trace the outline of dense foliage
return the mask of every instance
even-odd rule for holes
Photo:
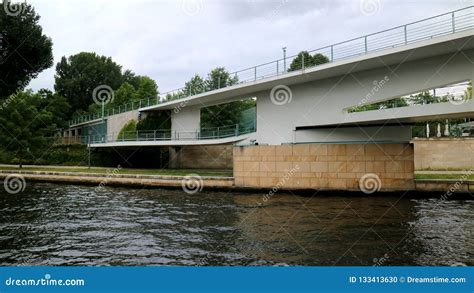
[[[24,89],[28,82],[34,78],[42,71],[52,66],[53,62],[52,45],[51,39],[44,35],[39,22],[40,17],[28,3],[10,4],[11,5],[22,5],[23,9],[17,6],[11,9],[22,9],[21,14],[15,16],[7,14],[7,9],[2,6],[0,10],[0,101],[20,90]]]
[[[302,69],[304,64],[304,68],[312,67],[318,65],[327,63],[330,61],[325,55],[318,53],[314,55],[312,55],[306,51],[302,51],[294,58],[288,70],[289,72],[293,71],[300,70]]]

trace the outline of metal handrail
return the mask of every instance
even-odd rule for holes
[[[81,138],[84,143],[91,143],[96,144],[116,142],[145,141],[173,141],[182,140],[191,141],[200,140],[219,139],[239,136],[255,132],[256,129],[255,122],[248,125],[240,125],[238,124],[230,126],[207,128],[202,128],[201,130],[189,131],[173,131],[170,129],[166,129],[139,131],[132,131],[122,132],[118,134],[116,132],[109,135],[94,135],[86,137],[86,139]]]
[[[311,55],[319,53],[327,57],[331,63],[332,62],[387,49],[415,43],[424,40],[451,34],[470,29],[474,29],[474,5],[463,8],[406,24],[337,43],[331,45],[308,51]],[[262,79],[281,75],[289,73],[288,66],[298,54],[276,60],[247,68],[230,73],[230,76],[237,77],[239,81],[238,84],[250,83]],[[130,109],[136,110],[166,102],[166,97],[170,95],[176,95],[178,100],[195,95],[192,93],[184,93],[183,88],[179,88],[159,95],[159,96],[132,103]],[[104,117],[99,113],[83,116],[70,121],[70,125],[74,125],[106,117],[112,115],[125,112],[128,104],[120,105],[118,109],[106,110]],[[307,66],[304,61],[297,65],[297,70],[304,70],[318,65]],[[233,85],[229,85],[210,90],[204,89],[204,93],[215,91]],[[393,32],[392,35],[384,36],[386,32]],[[134,107],[135,103],[138,107]]]

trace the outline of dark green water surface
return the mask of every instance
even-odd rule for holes
[[[474,201],[444,201],[437,199],[406,199],[399,196],[379,197],[324,196],[302,197],[290,194],[275,195],[264,203],[263,194],[250,194],[206,191],[195,195],[188,195],[180,190],[156,190],[117,188],[106,188],[99,191],[96,187],[30,183],[23,193],[12,195],[0,190],[0,265],[220,265],[444,265],[474,265]]]

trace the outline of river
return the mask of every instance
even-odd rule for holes
[[[152,265],[239,265],[250,266],[273,265],[361,265],[365,266],[380,265],[442,265],[474,265],[474,201],[443,201],[439,199],[407,199],[400,196],[371,196],[361,197],[320,195],[303,197],[290,194],[280,194],[264,199],[264,194],[207,191],[190,196],[179,190],[115,188],[96,189],[97,187],[35,183],[29,184],[24,192],[13,195],[0,190],[0,265],[47,265],[123,266]]]

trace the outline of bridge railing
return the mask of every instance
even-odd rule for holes
[[[254,82],[266,78],[278,76],[301,70],[319,66],[325,63],[337,61],[356,56],[360,56],[379,51],[415,43],[421,41],[472,29],[474,29],[474,5],[464,8],[378,32],[331,45],[316,49],[307,51],[311,58],[303,56],[299,59],[297,54],[234,72],[230,74],[239,84]],[[192,96],[198,93],[208,92],[221,89],[236,84],[223,81],[218,83],[217,88],[209,89],[203,88],[195,89],[185,92],[183,88],[178,89],[161,94],[156,98],[151,98],[127,104],[105,111],[104,116],[108,116],[155,105],[163,103],[170,99],[177,100]],[[74,125],[102,118],[102,113],[98,113],[80,117],[69,122]]]
[[[94,135],[88,137],[88,142],[94,144],[120,142],[156,141],[184,141],[207,140],[234,137],[255,132],[256,130],[255,124],[242,126],[244,125],[235,124],[237,125],[208,128],[202,128],[201,130],[191,131],[152,130],[144,131],[133,131],[117,133],[113,133],[109,135]]]

